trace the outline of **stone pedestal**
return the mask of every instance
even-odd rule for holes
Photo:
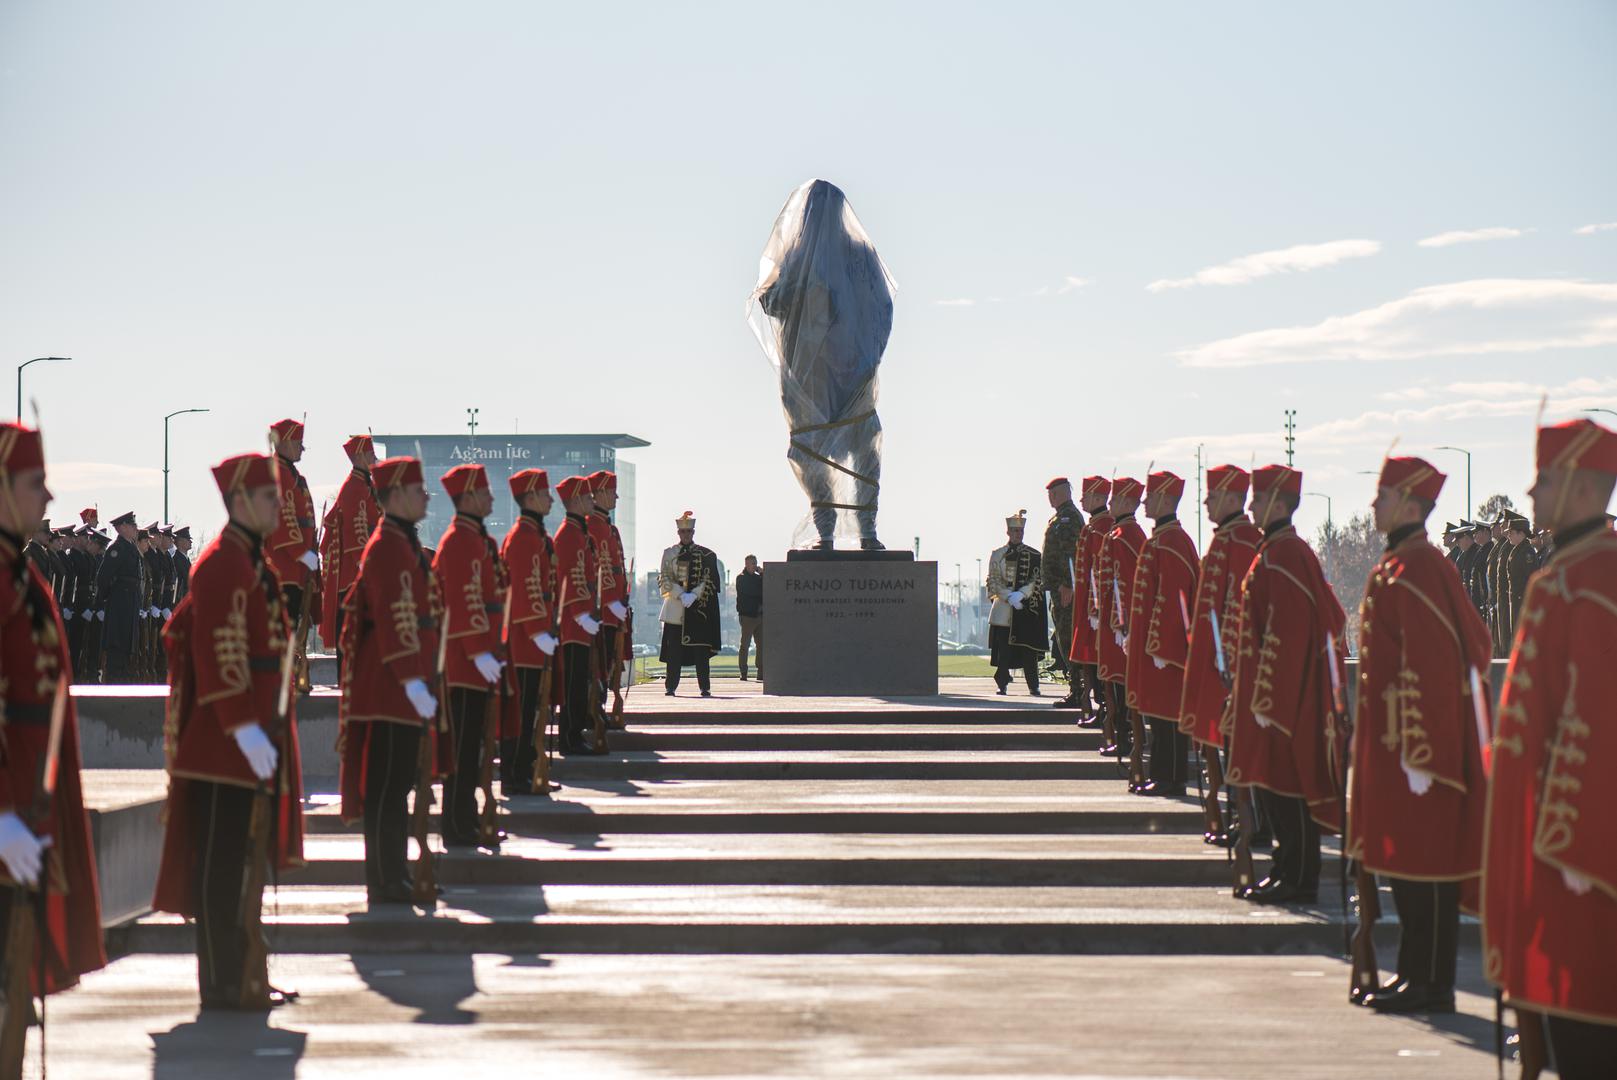
[[[774,695],[925,696],[938,693],[937,650],[937,563],[914,561],[908,552],[848,552],[791,552],[787,561],[767,563],[764,571],[766,658],[763,691]]]

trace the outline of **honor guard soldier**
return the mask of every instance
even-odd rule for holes
[[[61,601],[62,614],[66,628],[70,655],[74,661],[75,681],[82,681],[85,673],[79,666],[83,651],[85,629],[93,617],[94,561],[88,550],[87,528],[81,525],[70,528],[64,558],[71,583],[72,602]]]
[[[438,685],[441,681],[440,619],[442,611],[437,580],[417,535],[417,524],[426,516],[428,501],[419,460],[401,456],[378,462],[372,471],[382,518],[362,554],[356,579],[346,595],[343,633],[339,641],[343,676],[341,706],[342,817],[346,821],[363,820],[367,895],[372,904],[411,902],[412,888],[406,864],[408,831],[407,799],[423,772],[433,773],[439,728]]]
[[[630,585],[621,535],[611,517],[618,498],[616,474],[602,470],[588,476],[594,507],[588,519],[590,535],[596,546],[601,590],[600,600],[602,629],[597,639],[601,668],[598,677],[602,687],[600,698],[604,709],[605,687],[611,687],[615,699],[611,715],[605,718],[606,727],[619,729],[623,728],[621,674],[627,658],[632,655],[631,620],[628,605]]]
[[[1186,793],[1189,740],[1178,728],[1185,662],[1188,656],[1189,606],[1195,590],[1200,563],[1195,546],[1177,518],[1177,507],[1184,491],[1184,480],[1168,471],[1149,473],[1143,509],[1155,524],[1140,553],[1131,591],[1130,628],[1126,683],[1127,705],[1150,724],[1149,779],[1136,792],[1145,795],[1180,796]]]
[[[1504,614],[1501,620],[1502,639],[1507,645],[1513,641],[1528,582],[1539,566],[1529,539],[1531,527],[1527,517],[1512,513],[1507,516],[1506,539],[1508,546],[1501,568],[1501,592]]]
[[[1485,974],[1500,987],[1525,1026],[1544,1013],[1558,1073],[1565,1080],[1608,1077],[1617,1058],[1617,981],[1612,970],[1617,952],[1617,849],[1611,827],[1617,819],[1617,733],[1612,703],[1617,697],[1617,664],[1613,664],[1613,643],[1617,641],[1617,539],[1605,514],[1617,479],[1617,434],[1586,419],[1539,429],[1536,480],[1531,490],[1535,519],[1554,533],[1555,552],[1527,589],[1499,708],[1485,843],[1482,917]]]
[[[1113,479],[1108,510],[1115,523],[1098,551],[1094,588],[1098,594],[1094,601],[1100,613],[1096,636],[1097,670],[1107,694],[1108,742],[1101,753],[1136,754],[1135,723],[1126,703],[1127,648],[1128,620],[1134,571],[1146,535],[1135,517],[1143,490],[1139,481],[1129,476]],[[1131,788],[1145,782],[1137,768],[1131,768]]]
[[[1320,872],[1320,830],[1338,831],[1342,816],[1338,769],[1342,748],[1334,745],[1340,706],[1342,636],[1346,618],[1311,548],[1290,522],[1301,497],[1301,473],[1286,466],[1272,465],[1257,469],[1252,476],[1253,519],[1264,531],[1264,540],[1242,586],[1240,635],[1235,679],[1228,783],[1256,787],[1278,843],[1269,874],[1244,897],[1262,903],[1315,902]]]
[[[1073,688],[1078,684],[1069,667],[1069,657],[1072,647],[1075,552],[1084,521],[1083,516],[1074,502],[1071,484],[1066,477],[1058,477],[1047,483],[1047,498],[1054,512],[1047,525],[1041,549],[1042,554],[1041,581],[1049,596],[1048,608],[1054,623],[1051,655],[1057,670],[1066,673]]]
[[[989,639],[990,661],[995,670],[994,678],[1000,696],[1006,695],[1012,671],[1020,669],[1031,696],[1040,696],[1038,667],[1049,639],[1042,580],[1042,558],[1040,552],[1024,543],[1026,510],[1006,519],[1007,544],[995,550],[989,558],[986,592],[991,599]]]
[[[290,622],[283,608],[279,582],[266,564],[261,539],[277,522],[280,499],[275,462],[265,454],[246,454],[228,459],[212,469],[230,520],[196,563],[197,589],[168,623],[164,640],[171,654],[167,767],[170,779],[162,860],[153,907],[194,919],[202,1009],[263,1010],[296,997],[270,987],[260,914],[264,877],[270,859],[281,869],[302,865],[301,774],[291,688]]]
[[[1097,670],[1098,657],[1096,639],[1105,609],[1099,606],[1099,591],[1096,585],[1099,552],[1115,522],[1107,507],[1112,482],[1106,477],[1090,476],[1083,479],[1081,494],[1084,512],[1091,515],[1081,528],[1074,550],[1075,582],[1073,604],[1073,639],[1069,660],[1076,668],[1068,698],[1056,703],[1056,707],[1078,707],[1089,717],[1094,717],[1094,702],[1098,700],[1104,709],[1104,694]]]
[[[588,517],[594,505],[586,478],[570,475],[556,486],[567,513],[554,539],[557,620],[561,645],[559,668],[563,690],[563,711],[560,729],[560,749],[564,755],[606,753],[606,747],[596,741],[591,698],[593,640],[601,631],[594,591],[598,573],[595,552],[588,538]]]
[[[105,654],[105,683],[129,683],[135,681],[133,665],[143,619],[145,576],[143,563],[136,544],[138,531],[132,510],[115,518],[110,522],[117,535],[105,552],[96,581],[97,617],[102,633],[102,644]]]
[[[1386,550],[1370,575],[1360,608],[1358,709],[1354,729],[1346,852],[1366,870],[1390,878],[1401,932],[1396,979],[1386,987],[1373,987],[1364,1002],[1380,1012],[1453,1012],[1461,886],[1481,873],[1481,845],[1487,781],[1483,766],[1482,733],[1489,730],[1484,686],[1491,658],[1489,633],[1465,592],[1453,562],[1429,542],[1424,528],[1446,478],[1419,457],[1389,457],[1383,464],[1373,508],[1376,529],[1386,536]]]
[[[678,543],[663,551],[659,572],[659,590],[664,599],[661,611],[663,625],[660,658],[666,666],[665,694],[675,696],[684,665],[695,665],[701,697],[711,697],[710,658],[720,649],[720,620],[718,586],[718,559],[713,551],[694,542],[695,520],[691,512],[687,511],[675,522]]]
[[[1473,541],[1469,591],[1474,603],[1485,624],[1490,626],[1491,598],[1489,591],[1488,574],[1495,546],[1491,533],[1491,528],[1487,524],[1476,522],[1471,524]]]
[[[280,579],[287,610],[293,621],[297,644],[300,690],[308,690],[306,639],[308,626],[318,623],[321,587],[314,504],[308,484],[296,466],[304,454],[305,424],[285,418],[270,426],[270,437],[279,470],[282,502],[278,524],[265,541],[270,564]]]
[[[0,424],[0,551],[6,570],[0,577],[0,668],[7,676],[0,684],[0,728],[5,752],[0,758],[0,861],[8,879],[0,883],[0,968],[8,988],[22,988],[25,995],[59,992],[76,984],[81,974],[105,967],[94,848],[82,794],[77,717],[68,687],[72,667],[58,610],[43,578],[22,555],[23,539],[36,529],[50,500],[40,432],[15,424]],[[19,1040],[13,1061],[0,1062],[13,1076],[21,1076],[23,1044]],[[13,998],[8,1007],[26,1012],[30,1002]],[[13,919],[17,904],[35,917]],[[54,776],[44,766],[54,760]]]
[[[441,834],[446,847],[465,848],[496,838],[480,836],[477,793],[486,758],[495,752],[487,730],[491,722],[497,723],[504,665],[504,619],[507,582],[504,567],[483,523],[494,505],[487,472],[482,464],[470,463],[452,467],[441,480],[455,508],[455,514],[434,555],[433,566],[444,601],[444,630],[448,640],[443,676],[448,692],[449,739],[454,768],[445,779]]]
[[[1240,587],[1261,543],[1262,533],[1244,513],[1250,475],[1236,465],[1224,464],[1207,469],[1204,507],[1216,527],[1199,569],[1189,650],[1185,668],[1178,728],[1196,743],[1206,764],[1209,781],[1204,808],[1204,842],[1225,846],[1231,842],[1218,803],[1218,793],[1224,782],[1220,752],[1224,742],[1223,721],[1234,667],[1240,618]]]
[[[1506,657],[1512,644],[1504,629],[1509,609],[1504,568],[1510,547],[1506,534],[1507,515],[1502,512],[1500,516],[1490,527],[1492,545],[1486,572],[1489,608],[1487,617],[1494,645],[1494,656]]]
[[[324,571],[323,591],[329,592],[331,602],[323,604],[318,628],[321,640],[331,649],[339,639],[342,619],[342,598],[357,576],[359,559],[381,514],[375,496],[371,470],[377,460],[370,435],[354,435],[342,445],[352,465],[322,523],[320,558]]]
[[[144,558],[150,584],[150,605],[147,611],[149,644],[147,673],[152,681],[166,681],[166,659],[161,643],[162,628],[172,611],[170,592],[172,581],[172,566],[165,553],[161,523],[154,521],[146,527],[147,545]]]
[[[175,546],[173,557],[176,574],[176,606],[189,594],[190,586],[191,561],[189,556],[193,543],[189,527],[183,526],[173,531]]]
[[[526,468],[510,476],[510,488],[520,514],[503,541],[501,552],[507,575],[506,609],[509,625],[507,646],[518,686],[521,722],[516,746],[501,745],[502,789],[509,794],[548,794],[548,763],[535,783],[535,766],[540,755],[548,754],[545,739],[550,724],[555,690],[556,656],[559,644],[555,546],[543,521],[553,502],[546,471]]]
[[[103,655],[103,631],[106,613],[97,590],[97,583],[109,541],[97,528],[86,524],[79,527],[85,546],[87,584],[84,588],[84,607],[76,611],[77,621],[82,623],[81,639],[75,657],[75,671],[77,682],[100,683],[102,679]]]

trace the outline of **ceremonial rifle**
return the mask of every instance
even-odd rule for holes
[[[1239,898],[1257,883],[1251,852],[1251,838],[1256,828],[1256,816],[1250,789],[1247,785],[1231,785],[1234,792],[1239,826],[1235,842],[1230,849],[1234,868],[1233,895]],[[1213,638],[1215,663],[1220,678],[1227,690],[1232,688],[1232,678],[1226,663],[1216,605],[1209,604],[1208,612]]]
[[[438,627],[440,636],[433,683],[438,696],[437,709],[432,717],[423,721],[423,732],[418,754],[418,777],[412,816],[412,833],[418,848],[412,883],[412,899],[419,904],[436,904],[438,893],[434,857],[429,843],[430,823],[430,809],[434,769],[433,736],[447,699],[443,684],[448,634],[441,616]]]
[[[1129,791],[1134,792],[1145,783],[1144,764],[1144,750],[1145,734],[1143,718],[1137,709],[1128,708],[1126,702],[1126,683],[1125,679],[1125,707],[1131,732],[1131,743],[1128,765]],[[1125,624],[1118,580],[1114,573],[1112,580],[1114,599],[1114,616],[1117,626],[1114,630],[1114,639],[1127,657],[1129,635],[1124,628]],[[1121,763],[1121,751],[1118,758]]]
[[[262,899],[268,867],[277,856],[272,841],[272,828],[278,824],[280,790],[286,755],[284,746],[278,746],[276,765],[272,781],[256,783],[249,827],[249,855],[244,867],[240,902],[245,948],[238,1002],[243,1008],[268,1008],[267,944],[262,925]],[[280,668],[275,721],[267,734],[274,743],[283,732],[289,732],[291,700],[297,661],[297,638],[288,637]]]
[[[0,1077],[20,1077],[26,1049],[26,1032],[32,1020],[32,966],[38,953],[38,980],[41,997],[39,1019],[41,1072],[43,1076],[45,1056],[45,950],[40,943],[44,927],[50,871],[47,851],[43,851],[37,892],[18,882],[13,885],[6,933],[4,969],[0,984],[4,997],[0,1004]],[[50,820],[59,775],[60,751],[69,691],[68,675],[60,674],[53,702],[45,755],[41,761],[32,806],[19,815],[26,827],[37,835]],[[48,848],[50,838],[43,839],[42,846]]]
[[[533,766],[532,787],[535,794],[548,794],[553,788],[550,779],[550,759],[549,730],[552,714],[553,675],[556,661],[555,656],[547,656],[541,669],[539,688],[539,709],[535,719],[534,737],[536,758]],[[560,650],[560,609],[557,592],[545,596],[551,607],[551,635],[558,643],[556,647]],[[552,549],[551,567],[553,580],[560,577]]]
[[[1349,865],[1347,814],[1348,762],[1352,741],[1351,722],[1347,709],[1340,674],[1337,669],[1336,644],[1333,631],[1326,631],[1325,654],[1332,696],[1331,704],[1332,722],[1327,726],[1332,738],[1330,751],[1334,757],[1336,777],[1339,789],[1339,808],[1341,823],[1340,871],[1339,876],[1344,939],[1344,952],[1352,956],[1355,944],[1349,930],[1347,891]],[[1365,934],[1365,947],[1371,952],[1365,964],[1374,979],[1376,970],[1372,941]],[[1355,879],[1361,889],[1364,876],[1361,869],[1355,872]],[[1356,982],[1361,966],[1354,962],[1354,976]],[[1364,903],[1361,898],[1361,916],[1364,910]]]
[[[494,762],[498,725],[503,717],[509,690],[507,680],[508,666],[502,665],[496,685],[485,713],[480,781],[483,797],[478,826],[480,844],[496,848],[500,842],[499,830],[496,823],[497,809],[493,791]],[[510,627],[510,614],[508,606],[503,615],[501,642],[508,641]],[[498,556],[490,542],[489,547],[497,567]]]
[[[590,680],[591,692],[589,701],[592,719],[595,753],[606,752],[606,740],[604,706],[604,690],[602,679],[593,676]],[[602,675],[607,674],[607,664],[601,639],[599,626],[603,612],[602,602],[604,587],[603,583],[604,567],[598,551],[597,556],[597,573],[593,598],[593,617],[598,625],[593,651],[601,658]]]
[[[618,637],[615,662],[612,677],[614,700],[612,712],[613,727],[621,729],[624,725],[623,714],[628,689],[633,683],[632,675],[627,686],[623,684],[623,670],[628,659],[634,619],[631,590],[634,568],[632,559],[625,576],[623,567],[617,568],[624,583],[624,594],[627,608],[622,628]]]

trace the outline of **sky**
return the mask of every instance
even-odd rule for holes
[[[1285,409],[1296,409],[1296,461],[1306,490],[1326,497],[1337,520],[1364,509],[1384,452],[1423,454],[1450,474],[1437,518],[1465,515],[1465,457],[1436,446],[1472,451],[1472,504],[1530,483],[1534,419],[1617,407],[1617,6],[1608,2],[545,4],[533,0],[11,0],[0,7],[0,366],[51,355],[71,362],[34,364],[24,394],[38,403],[60,519],[95,504],[162,517],[163,414],[209,408],[173,419],[169,517],[215,529],[222,514],[207,466],[262,444],[266,425],[308,412],[306,465],[317,498],[330,494],[347,471],[339,443],[353,431],[462,431],[471,406],[481,432],[628,431],[651,442],[628,456],[637,466],[639,557],[647,565],[672,537],[672,519],[694,510],[700,538],[728,561],[780,558],[807,506],[787,466],[776,379],[744,321],[760,253],[786,195],[801,181],[822,176],[842,186],[897,281],[895,328],[880,373],[885,438],[880,527],[888,546],[912,547],[967,579],[1019,508],[1041,525],[1045,482],[1055,475],[1142,475],[1151,462],[1189,481],[1181,517],[1192,523],[1198,446],[1209,463],[1283,460]],[[1311,534],[1327,512],[1326,498],[1306,497],[1297,523]]]

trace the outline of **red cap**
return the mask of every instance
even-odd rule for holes
[[[377,463],[372,469],[373,486],[377,489],[400,487],[417,483],[425,483],[420,461],[413,457],[401,456],[386,459]]]
[[[267,486],[279,486],[279,474],[273,458],[266,454],[250,453],[230,458],[213,467],[212,472],[221,494],[227,498],[234,491]]]
[[[513,496],[519,498],[527,494],[549,492],[548,473],[542,469],[530,468],[521,470],[511,475],[509,479],[510,488]]]
[[[88,525],[95,525],[99,523],[98,511],[95,507],[82,509],[79,515],[83,524]]]
[[[1445,475],[1437,471],[1428,461],[1415,457],[1388,457],[1384,461],[1378,482],[1379,487],[1393,489],[1408,497],[1413,497],[1435,503],[1446,479]]]
[[[1046,486],[1046,490],[1048,491],[1060,486],[1066,485],[1070,486],[1070,482],[1068,478],[1063,476],[1059,476],[1050,480]]]
[[[353,435],[343,443],[343,448],[352,463],[360,452],[374,453],[373,441],[369,434]]]
[[[1082,492],[1084,496],[1098,495],[1104,497],[1109,495],[1111,488],[1111,481],[1105,476],[1092,475],[1083,479],[1082,484]]]
[[[1249,486],[1250,478],[1246,470],[1232,464],[1224,464],[1209,468],[1206,473],[1209,492],[1234,491],[1244,495]]]
[[[39,432],[14,423],[2,423],[0,427],[0,472],[15,472],[44,467],[42,440]]]
[[[1617,475],[1617,433],[1587,419],[1578,419],[1561,424],[1539,428],[1537,444],[1537,464],[1539,469],[1586,469]]]
[[[1160,492],[1169,495],[1176,504],[1182,496],[1184,488],[1184,479],[1169,471],[1159,471],[1148,474],[1146,489],[1147,496],[1154,495]]]
[[[587,477],[591,492],[596,493],[607,491],[616,491],[617,485],[617,477],[612,471],[600,470]]]
[[[453,500],[477,489],[488,490],[489,482],[485,467],[479,463],[467,463],[456,466],[445,473],[441,481],[446,491]]]
[[[565,502],[571,501],[580,494],[587,493],[589,489],[588,480],[582,476],[574,475],[566,478],[556,484],[555,489],[557,495]]]
[[[1139,497],[1143,492],[1143,487],[1139,481],[1131,477],[1116,477],[1111,482],[1111,497],[1118,498]]]
[[[302,422],[288,418],[273,423],[269,429],[276,441],[283,442],[303,439],[305,426]]]
[[[1292,495],[1300,499],[1302,478],[1301,472],[1284,465],[1272,464],[1257,468],[1252,474],[1251,487],[1254,493],[1276,491]]]

